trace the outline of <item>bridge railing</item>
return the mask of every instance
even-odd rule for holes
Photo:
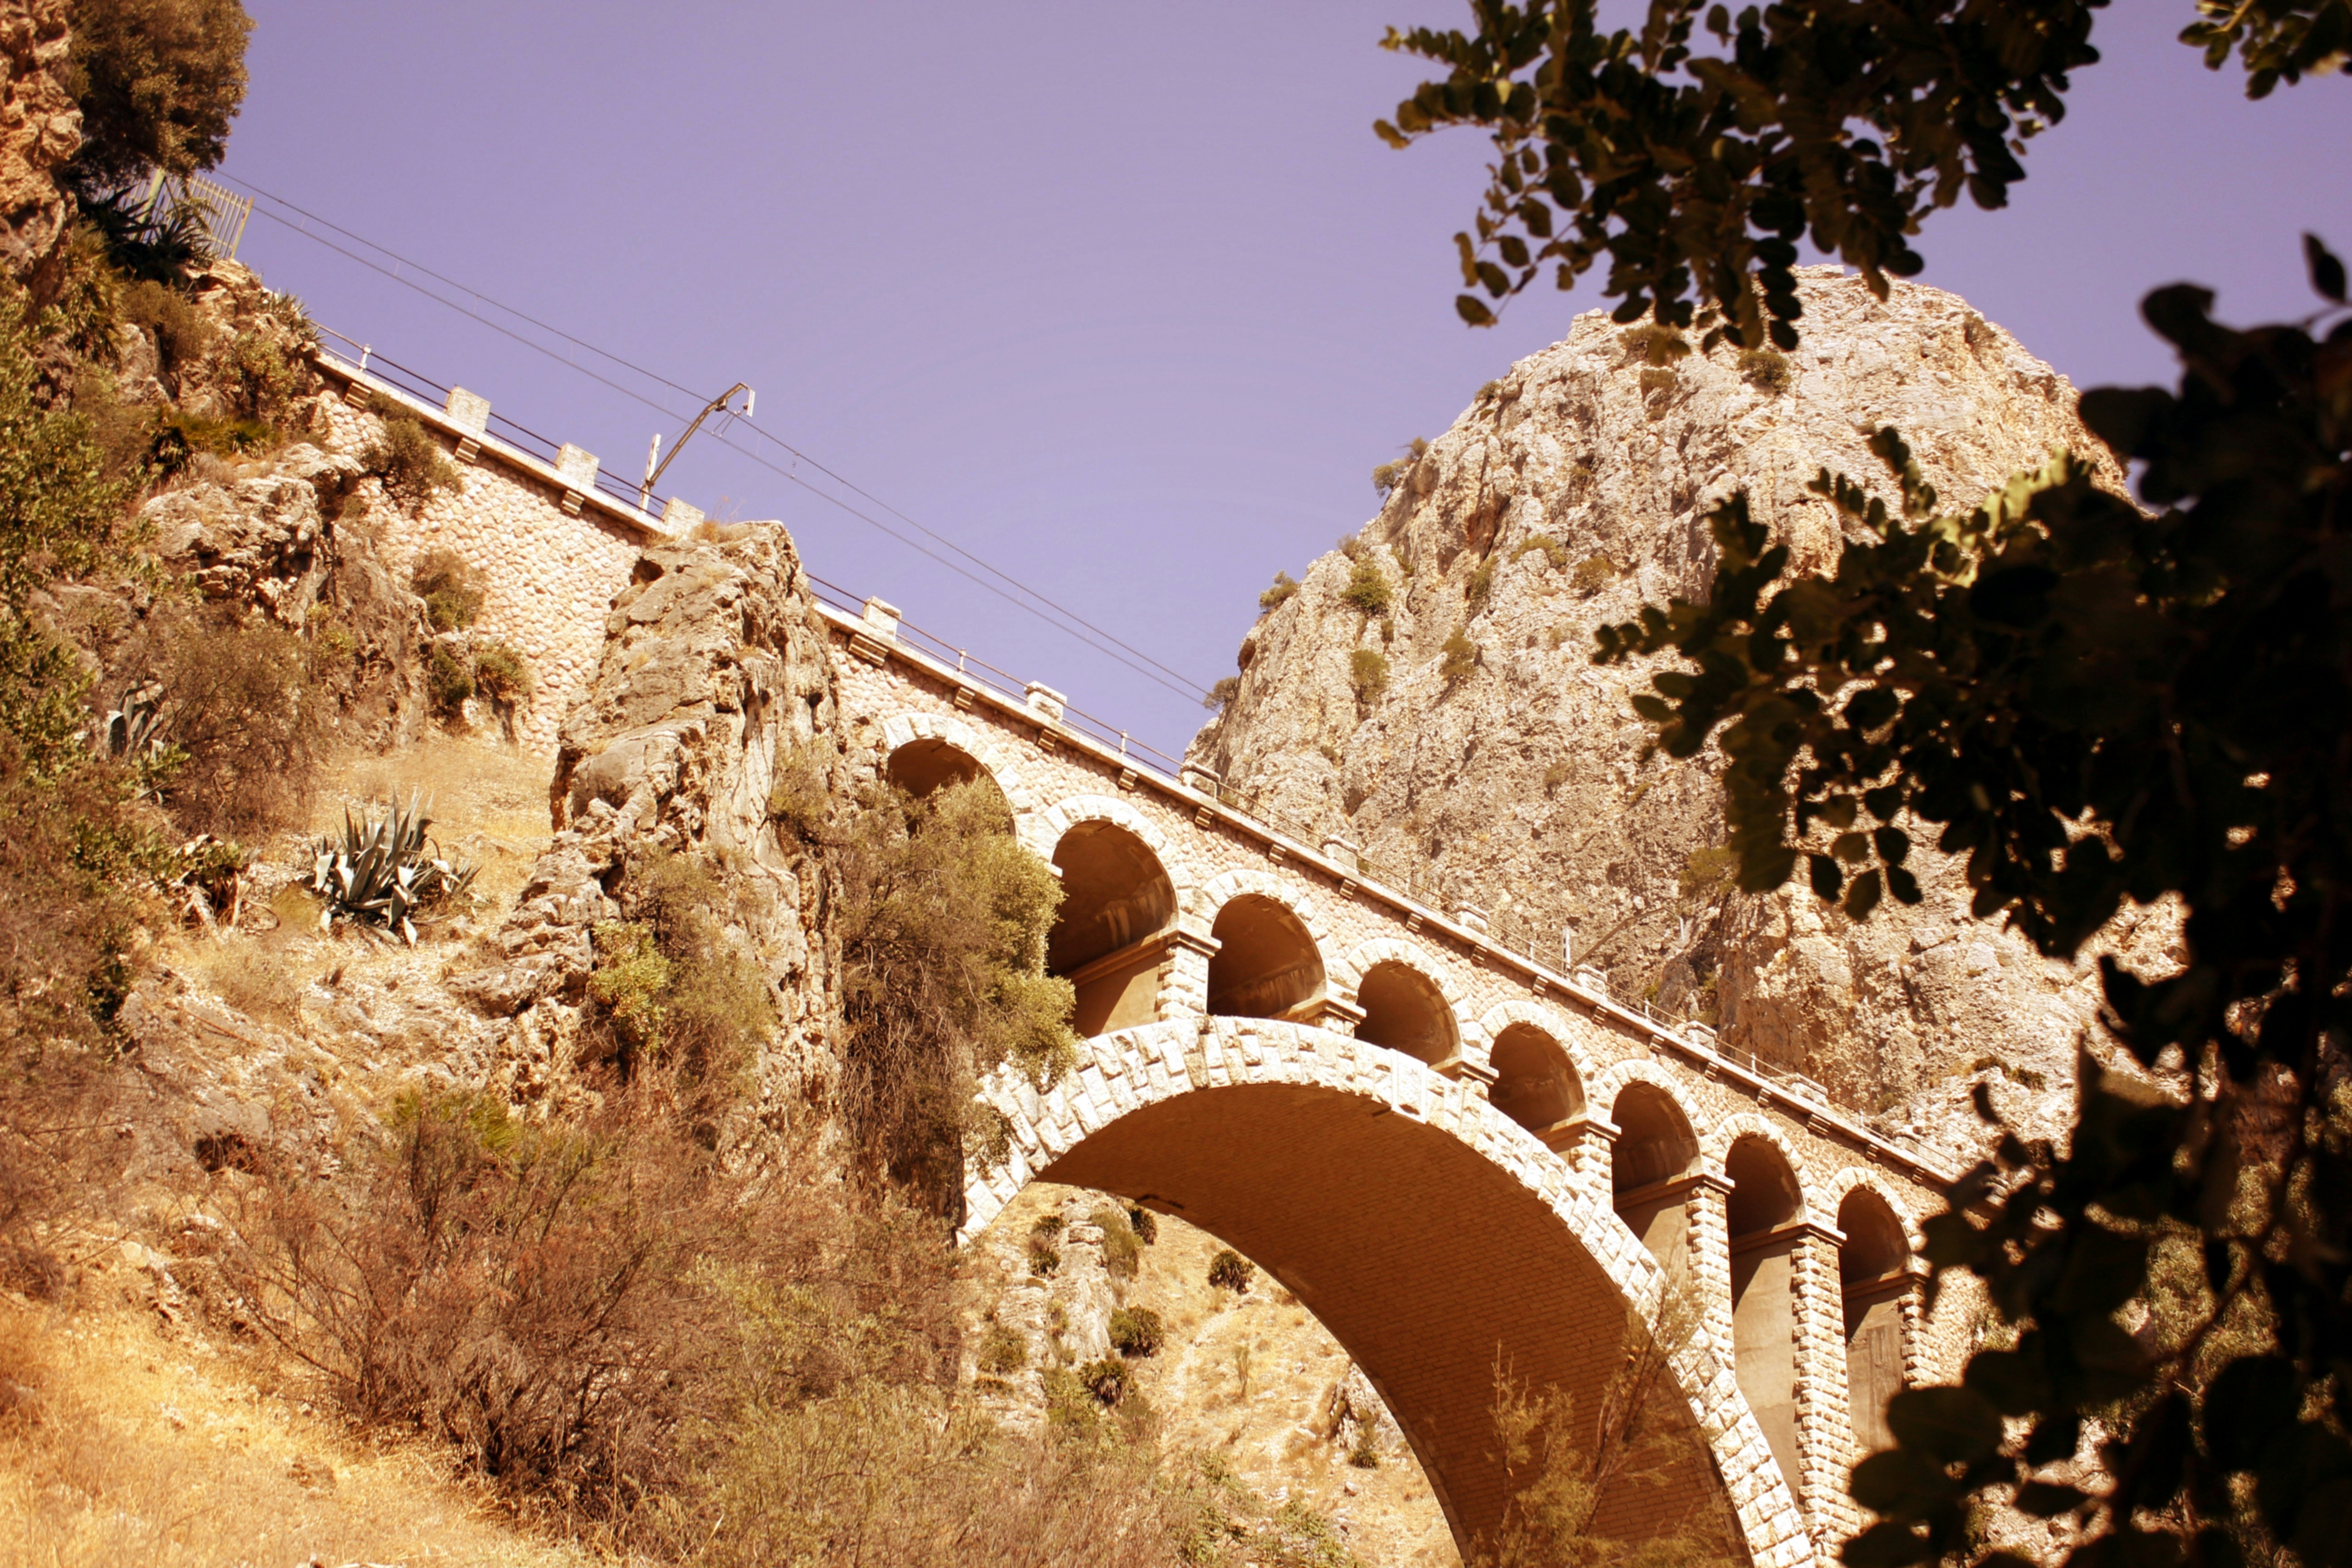
[[[356,353],[343,355],[366,374],[428,405],[446,407],[450,388],[411,368],[385,357],[370,345],[320,325],[317,331]],[[488,433],[499,442],[551,467],[555,466],[562,445],[520,425],[492,408],[488,419]],[[602,495],[659,517],[667,498],[650,495],[641,498],[639,488],[599,466],[593,487]]]

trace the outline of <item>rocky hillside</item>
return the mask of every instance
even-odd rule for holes
[[[1882,304],[1860,280],[1826,267],[1804,274],[1804,343],[1795,355],[1727,351],[1652,365],[1645,334],[1587,314],[1565,341],[1515,364],[1422,453],[1383,471],[1391,487],[1376,518],[1309,569],[1243,641],[1237,694],[1193,742],[1190,756],[1268,815],[1357,843],[1383,874],[1409,876],[1452,908],[1466,902],[1555,954],[1563,931],[1622,995],[1717,1023],[1726,1046],[1817,1078],[1846,1102],[1943,1142],[1969,1135],[1968,1084],[1986,1075],[2051,1109],[2095,996],[2087,973],[2042,962],[2019,940],[1969,921],[1958,866],[1930,853],[1919,864],[1927,900],[1855,926],[1796,888],[1757,898],[1731,892],[1714,773],[1651,754],[1626,700],[1651,670],[1591,666],[1594,628],[1670,597],[1703,595],[1713,566],[1705,510],[1743,486],[1801,564],[1826,562],[1836,543],[1836,514],[1806,488],[1823,467],[1893,493],[1864,438],[1882,424],[1899,426],[1947,503],[1965,505],[2058,446],[2103,452],[2077,422],[2068,382],[1955,295],[1905,284]]]

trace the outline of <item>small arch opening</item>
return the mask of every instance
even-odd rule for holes
[[[1794,1219],[1801,1208],[1801,1195],[1792,1172],[1779,1150],[1768,1141],[1751,1136],[1736,1141],[1726,1160],[1725,1176],[1733,1185],[1727,1203],[1727,1229],[1735,1245],[1742,1238],[1768,1232]]]
[[[1622,1195],[1695,1172],[1697,1161],[1697,1144],[1681,1110],[1672,1097],[1652,1084],[1633,1083],[1621,1092],[1612,1107],[1612,1119],[1620,1130],[1613,1152],[1612,1173],[1613,1193]]]
[[[1152,1021],[1156,1017],[1160,945],[1152,940],[1174,924],[1178,904],[1171,880],[1151,848],[1133,832],[1111,823],[1096,821],[1072,826],[1056,846],[1052,860],[1061,874],[1063,900],[1047,940],[1047,973],[1072,979],[1077,991],[1072,1026],[1083,1037]]]
[[[919,799],[948,784],[969,782],[982,776],[985,771],[978,760],[964,751],[937,738],[920,738],[899,747],[890,754],[886,771],[887,779],[911,797]]]
[[[1802,1484],[1797,1435],[1795,1274],[1793,1258],[1798,1235],[1792,1224],[1802,1213],[1801,1191],[1782,1152],[1768,1140],[1751,1135],[1736,1140],[1727,1156],[1724,1173],[1733,1187],[1727,1202],[1736,1379],[1792,1488]]]
[[[1906,1386],[1902,1302],[1912,1283],[1908,1271],[1910,1252],[1900,1221],[1884,1197],[1864,1186],[1851,1191],[1839,1208],[1838,1226],[1846,1237],[1840,1253],[1849,1405],[1855,1439],[1865,1452],[1892,1447],[1894,1437],[1885,1419],[1887,1402]]]
[[[1680,1263],[1688,1246],[1687,1178],[1697,1171],[1698,1147],[1685,1119],[1673,1098],[1654,1085],[1633,1082],[1620,1092],[1612,1109],[1612,1119],[1620,1130],[1612,1155],[1612,1183],[1616,1212],[1658,1261],[1672,1270]]]
[[[1496,1078],[1491,1090],[1492,1103],[1516,1122],[1539,1136],[1582,1113],[1584,1105],[1580,1082],[1565,1051],[1554,1038],[1531,1024],[1516,1023],[1504,1029],[1496,1038],[1489,1058]]]
[[[1369,968],[1357,989],[1357,1002],[1365,1014],[1355,1032],[1358,1038],[1414,1057],[1431,1066],[1441,1066],[1459,1059],[1459,1037],[1452,1007],[1437,985],[1427,976],[1406,963],[1385,960]]]
[[[1241,894],[1228,900],[1220,910],[1210,934],[1220,944],[1209,965],[1208,1005],[1211,1014],[1236,1016],[1285,1017],[1323,995],[1326,976],[1320,953],[1302,921],[1279,900],[1258,894]]]

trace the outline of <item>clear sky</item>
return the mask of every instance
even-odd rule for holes
[[[1465,24],[1458,0],[1190,0],[1184,5],[910,0],[647,5],[603,0],[249,0],[251,92],[222,171],[702,394],[751,382],[760,425],[895,508],[1204,685],[1223,674],[1275,570],[1297,570],[1372,513],[1371,468],[1451,423],[1480,384],[1556,339],[1599,294],[1528,296],[1486,332],[1457,323],[1452,235],[1470,216],[1486,146],[1471,132],[1393,153],[1369,132],[1423,72],[1375,47],[1386,23]],[[2081,384],[2168,379],[2168,361],[2135,314],[2146,289],[2186,277],[2216,288],[2231,320],[2277,319],[2310,310],[2295,237],[2312,227],[2352,255],[2352,82],[2326,78],[2255,105],[2173,41],[2189,0],[2118,0],[2094,34],[2107,59],[2081,75],[2067,121],[2035,144],[2010,210],[1943,214],[1920,241],[1930,282],[1959,291]],[[697,441],[662,485],[715,515],[784,521],[820,577],[898,604],[910,621],[1171,752],[1202,719],[1198,703],[1146,680],[727,447]],[[636,478],[654,432],[673,438],[694,400],[572,350],[572,356],[665,405],[661,414],[257,214],[240,255],[331,327]],[[798,476],[907,531],[904,524],[802,466]]]

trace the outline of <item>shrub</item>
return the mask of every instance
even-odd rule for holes
[[[471,649],[473,682],[478,692],[499,703],[513,704],[527,695],[532,683],[527,661],[520,652],[503,642],[476,643]]]
[[[1350,652],[1350,676],[1355,696],[1359,702],[1370,705],[1388,688],[1391,673],[1390,662],[1384,654],[1375,648],[1359,647]]]
[[[1133,1391],[1133,1375],[1122,1359],[1104,1358],[1083,1364],[1076,1373],[1079,1383],[1105,1407],[1117,1407]]]
[[[1231,1248],[1222,1248],[1212,1258],[1207,1277],[1209,1285],[1239,1292],[1248,1291],[1255,1273],[1255,1266]]]
[[[629,920],[602,924],[593,931],[601,967],[590,978],[591,995],[601,1005],[591,1022],[608,1047],[603,1059],[629,1084],[649,1067],[663,1069],[667,1092],[704,1125],[736,1097],[754,1051],[774,1025],[774,1006],[758,964],[742,950],[737,934],[757,894],[740,889],[731,896],[702,860],[657,851],[632,867],[619,892]]]
[[[1259,595],[1258,602],[1262,614],[1274,610],[1299,592],[1300,584],[1285,571],[1278,571],[1272,584]]]
[[[1574,768],[1569,762],[1558,761],[1548,765],[1542,777],[1542,786],[1547,796],[1555,794],[1559,787],[1574,776]]]
[[[1026,1240],[1027,1268],[1030,1274],[1036,1277],[1050,1277],[1057,1271],[1061,1262],[1061,1254],[1052,1237],[1033,1233]]]
[[[1479,662],[1480,649],[1466,635],[1466,628],[1457,628],[1442,646],[1442,658],[1439,673],[1450,689],[1475,672]]]
[[[292,404],[308,381],[307,367],[275,337],[251,331],[238,334],[232,342],[228,357],[238,401],[254,418],[268,426],[286,424]]]
[[[471,626],[478,616],[487,595],[479,574],[471,563],[457,551],[444,547],[420,553],[410,571],[411,590],[425,600],[429,622],[436,632],[460,631]]]
[[[174,372],[199,364],[211,351],[215,330],[183,290],[152,279],[140,279],[121,289],[120,310],[121,321],[147,331],[154,337],[163,367]]]
[[[1606,554],[1593,553],[1579,562],[1571,576],[1571,587],[1580,595],[1589,595],[1598,591],[1619,575],[1619,568]]]
[[[985,1132],[975,1121],[973,1085],[978,1076],[1009,1061],[1041,1088],[1072,1068],[1077,1058],[1068,1022],[1076,996],[1069,981],[1044,973],[1045,941],[1062,894],[1052,870],[1013,838],[1010,809],[993,783],[984,777],[940,788],[919,800],[886,783],[868,789],[829,855],[840,879],[838,919],[844,969],[843,1110],[861,1171],[913,1186],[944,1212],[961,1193],[966,1142]]]
[[[1165,1336],[1164,1323],[1157,1312],[1148,1308],[1120,1308],[1112,1312],[1108,1326],[1109,1342],[1123,1356],[1144,1357],[1154,1355],[1163,1343]]]
[[[457,490],[462,483],[457,469],[443,452],[436,438],[417,420],[402,415],[383,419],[381,433],[362,456],[367,469],[380,477],[387,496],[414,513],[438,493]]]
[[[473,679],[476,690],[498,702],[513,705],[527,696],[532,685],[528,662],[519,651],[502,642],[477,643],[472,649]]]
[[[1381,614],[1389,610],[1395,590],[1374,559],[1366,556],[1356,560],[1350,577],[1340,595],[1342,601],[1368,616]]]
[[[1139,1240],[1147,1247],[1156,1243],[1158,1230],[1157,1217],[1151,1211],[1138,1205],[1130,1205],[1127,1211],[1130,1226]]]
[[[1106,1270],[1113,1279],[1132,1280],[1139,1271],[1141,1244],[1129,1225],[1124,1208],[1112,1205],[1104,1205],[1095,1210],[1089,1218],[1101,1231]]]
[[[1490,556],[1481,562],[1465,584],[1467,603],[1474,608],[1484,605],[1491,592],[1496,568],[1496,562]]]
[[[436,1438],[507,1497],[562,1515],[624,1521],[655,1499],[646,1526],[698,1510],[697,1460],[726,1476],[754,1458],[751,1435],[711,1434],[702,1417],[722,1410],[752,1425],[861,1389],[923,1384],[953,1361],[952,1266],[933,1228],[889,1204],[853,1207],[838,1186],[794,1167],[815,1160],[788,1147],[770,1160],[712,1160],[642,1096],[615,1097],[594,1120],[521,1122],[488,1095],[433,1089],[404,1094],[393,1103],[383,1146],[352,1151],[343,1183],[263,1175],[224,1258],[224,1274],[255,1329],[320,1374],[344,1413],[370,1425]]]
[[[1350,562],[1360,560],[1369,548],[1360,533],[1348,533],[1339,537],[1335,547]]]
[[[87,191],[124,186],[153,168],[179,176],[217,166],[247,86],[244,55],[252,22],[237,0],[74,0],[68,86],[81,108],[83,144],[70,167],[73,184]]]
[[[975,1353],[975,1366],[983,1373],[1002,1375],[1025,1370],[1029,1361],[1028,1344],[1024,1335],[1004,1324],[990,1324]]]
[[[1765,346],[1743,351],[1738,357],[1737,367],[1743,380],[1758,390],[1773,396],[1784,395],[1794,383],[1793,367],[1786,356],[1775,348]]]
[[[1568,563],[1568,552],[1565,545],[1550,535],[1538,533],[1531,536],[1521,543],[1513,553],[1512,559],[1516,561],[1531,552],[1543,553],[1549,569],[1556,571],[1566,569]]]
[[[176,756],[156,777],[163,803],[183,829],[229,836],[268,831],[297,822],[306,813],[321,762],[308,649],[299,635],[259,618],[220,626],[178,616],[160,616],[152,620],[148,639],[129,659],[152,670],[159,686],[160,731]]]
[[[768,804],[768,818],[780,831],[810,844],[824,842],[832,807],[831,771],[836,756],[830,740],[814,739],[809,742],[793,746],[778,758]]]
[[[428,697],[435,710],[445,718],[452,718],[460,711],[464,703],[474,696],[476,690],[471,662],[465,649],[437,641],[431,647],[427,660],[426,681]]]
[[[1215,681],[1203,700],[1203,708],[1221,712],[1237,698],[1240,686],[1239,677],[1227,676]]]

